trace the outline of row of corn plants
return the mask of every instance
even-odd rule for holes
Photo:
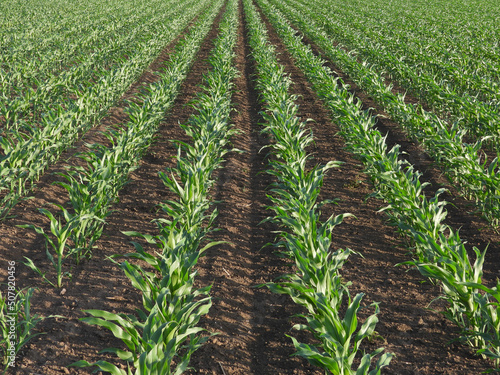
[[[305,45],[280,12],[265,0],[259,0],[262,8],[271,21],[300,68],[304,71],[315,90],[331,111],[333,117],[338,123],[349,148],[364,162],[367,172],[371,177],[377,190],[374,195],[384,200],[389,204],[384,209],[402,232],[413,240],[416,259],[407,263],[416,267],[425,276],[439,281],[449,306],[444,314],[461,328],[462,339],[477,349],[478,353],[493,359],[497,368],[500,360],[500,316],[497,312],[500,302],[500,283],[491,288],[482,284],[482,268],[486,252],[473,248],[476,260],[472,262],[458,232],[443,223],[446,213],[445,202],[438,200],[443,188],[437,192],[433,198],[427,199],[423,191],[427,184],[420,182],[421,174],[401,158],[398,144],[388,151],[385,139],[378,130],[374,129],[376,119],[367,112],[361,110],[362,103],[353,96],[339,79],[334,78],[329,68],[323,66],[324,61],[313,53],[310,47]]]
[[[308,312],[302,316],[308,323],[296,325],[297,329],[310,331],[320,342],[319,346],[300,343],[292,337],[297,355],[304,357],[312,364],[332,374],[379,374],[381,368],[389,365],[392,355],[385,353],[372,365],[373,358],[382,352],[383,347],[363,356],[355,370],[355,362],[363,340],[373,334],[377,321],[378,305],[374,303],[375,311],[359,328],[358,318],[363,292],[351,298],[346,284],[341,283],[340,269],[350,254],[351,249],[331,251],[333,229],[349,214],[330,216],[324,223],[320,221],[320,207],[331,201],[316,202],[326,170],[339,166],[338,162],[333,161],[324,166],[317,165],[310,169],[307,165],[312,157],[305,150],[313,141],[313,136],[304,123],[297,117],[298,107],[294,102],[297,97],[288,93],[291,81],[277,61],[273,46],[269,43],[266,30],[252,3],[245,0],[245,12],[250,36],[249,41],[257,71],[257,88],[264,103],[265,132],[270,134],[275,143],[271,146],[274,158],[270,162],[269,173],[277,178],[278,182],[273,185],[271,198],[275,216],[268,219],[282,224],[281,240],[274,245],[286,248],[285,253],[296,261],[297,273],[282,276],[279,282],[266,284],[273,292],[290,295],[294,302],[304,307]]]
[[[0,23],[3,26],[13,21],[12,26],[0,31],[0,43],[2,50],[0,57],[0,94],[12,99],[32,85],[38,86],[40,82],[45,82],[61,74],[67,75],[66,70],[95,55],[105,55],[106,46],[115,44],[126,34],[134,35],[139,23],[148,24],[147,19],[153,12],[145,7],[161,8],[162,4],[158,2],[145,4],[112,1],[106,5],[98,2],[88,2],[84,5],[77,2],[71,2],[38,0],[24,3],[8,4],[2,1],[0,13],[4,17]],[[173,4],[165,2],[166,7]]]
[[[107,23],[110,19],[130,15],[129,11],[135,8],[142,12],[141,4],[130,1],[121,3],[113,1],[111,10],[97,1],[89,1],[86,6],[75,1],[59,1],[31,0],[23,3],[7,0],[0,5],[1,16],[0,29],[0,39],[3,53],[1,60],[10,69],[13,64],[20,63],[24,60],[34,60],[32,61],[24,61],[25,66],[35,70],[28,75],[38,75],[37,69],[46,65],[45,61],[48,53],[52,57],[54,65],[59,59],[63,63],[72,61],[71,55],[79,48],[85,49],[87,46],[75,47],[75,40],[79,34],[84,41],[87,35],[93,34],[93,27],[99,28],[99,23]],[[20,72],[24,72],[21,64],[19,64]],[[75,19],[82,22],[78,24]],[[12,71],[18,71],[15,67]]]
[[[147,21],[138,17],[134,30],[121,35],[117,33],[108,36],[109,42],[102,47],[95,44],[95,36],[91,35],[89,39],[80,41],[87,44],[96,51],[81,56],[66,70],[58,71],[53,74],[41,71],[38,76],[30,77],[28,82],[20,82],[14,79],[15,75],[11,71],[8,80],[3,86],[2,101],[0,105],[0,113],[3,117],[3,130],[21,130],[39,123],[44,113],[55,106],[71,103],[81,90],[92,81],[96,81],[110,70],[118,68],[123,62],[128,53],[136,49],[147,35],[147,29],[156,23],[157,19]],[[110,22],[106,25],[114,32],[115,24]],[[147,13],[141,15],[147,19],[152,18]],[[50,56],[46,56],[45,60],[50,60]],[[137,38],[137,34],[142,35],[141,38]]]
[[[30,190],[33,184],[52,162],[58,159],[63,151],[91,127],[104,117],[107,111],[143,71],[145,67],[156,57],[164,46],[166,41],[172,41],[207,2],[196,3],[186,12],[184,3],[178,2],[174,8],[164,14],[163,22],[169,21],[169,27],[159,28],[162,32],[147,41],[142,41],[136,50],[131,51],[131,55],[117,68],[108,71],[94,84],[91,79],[82,87],[75,100],[68,103],[68,107],[58,104],[46,112],[42,117],[39,126],[31,126],[21,130],[12,129],[0,138],[0,145],[4,155],[0,157],[0,189],[4,194],[0,203],[0,218],[5,218],[15,204],[21,200]]]
[[[50,65],[64,65],[71,62],[73,53],[75,53],[78,47],[72,43],[79,32],[83,40],[92,33],[91,28],[104,23],[109,16],[102,8],[101,17],[94,14],[95,19],[91,20],[92,11],[98,7],[90,5],[86,10],[82,7],[74,6],[71,10],[67,9],[66,16],[56,15],[51,6],[59,6],[61,10],[65,8],[61,2],[37,2],[15,3],[6,1],[1,4],[0,13],[2,18],[0,22],[0,47],[2,52],[0,56],[0,93],[9,92],[14,87],[29,81],[30,76],[43,76],[46,69]],[[75,19],[81,20],[81,23],[75,23]],[[44,12],[40,11],[40,7],[45,7]],[[39,17],[34,17],[37,12]]]
[[[206,237],[211,231],[217,211],[208,212],[211,206],[209,192],[213,184],[212,173],[222,163],[224,155],[228,152],[229,137],[235,133],[229,121],[231,109],[232,82],[237,72],[232,63],[237,36],[237,0],[231,0],[227,5],[209,61],[212,70],[205,76],[204,85],[194,104],[195,112],[183,128],[193,140],[192,144],[178,142],[177,166],[159,174],[165,185],[178,198],[161,203],[161,208],[168,217],[156,220],[159,232],[156,236],[141,234],[137,232],[124,232],[129,235],[139,237],[156,246],[155,255],[149,254],[140,243],[134,242],[136,252],[124,256],[129,258],[142,260],[152,268],[152,272],[126,260],[119,265],[132,282],[142,293],[144,311],[137,310],[138,319],[135,315],[114,314],[97,310],[86,310],[91,317],[83,318],[83,322],[107,328],[127,345],[128,350],[106,349],[129,363],[128,373],[105,361],[99,361],[93,364],[81,360],[71,365],[79,367],[95,366],[114,375],[138,374],[151,375],[182,374],[188,367],[191,356],[210,336],[200,334],[205,330],[197,326],[199,319],[211,308],[210,286],[194,289],[194,281],[197,271],[193,269],[202,253],[220,242],[206,242]],[[216,14],[223,4],[219,0],[198,30],[204,35],[208,33]],[[185,42],[186,49],[202,41],[198,39]]]
[[[11,76],[8,82],[12,88],[4,88],[3,99],[0,106],[0,113],[4,118],[6,129],[22,129],[30,126],[34,126],[40,121],[43,114],[58,105],[67,106],[77,98],[84,88],[99,80],[109,72],[120,68],[127,56],[140,49],[142,44],[162,33],[159,25],[166,21],[165,14],[172,11],[176,6],[175,2],[165,3],[165,11],[160,7],[152,17],[152,10],[135,9],[136,14],[132,16],[125,14],[127,22],[112,19],[102,20],[104,30],[100,29],[98,35],[92,34],[87,38],[82,37],[77,41],[86,47],[82,52],[81,56],[74,56],[75,59],[67,69],[57,71],[52,74],[48,72],[50,65],[36,69],[37,76],[26,74],[26,82],[18,82],[11,71],[14,67],[8,64],[6,69],[9,69]],[[51,54],[47,53],[42,61],[52,59]],[[175,19],[175,12],[169,16]],[[84,53],[87,48],[92,53]]]
[[[273,0],[275,7],[283,10],[296,26],[324,51],[325,55],[339,66],[365,91],[384,107],[388,114],[404,128],[407,133],[421,143],[424,148],[444,169],[447,176],[458,188],[465,197],[475,202],[477,212],[481,213],[493,226],[498,226],[500,222],[500,179],[498,157],[491,161],[486,160],[482,161],[479,154],[482,146],[481,140],[471,144],[465,143],[463,139],[467,131],[457,122],[450,125],[436,115],[416,106],[404,102],[404,95],[392,93],[390,86],[386,86],[381,76],[367,63],[360,63],[341,48],[333,46],[333,41],[318,23],[314,21],[314,16],[303,11],[299,12],[294,8]]]
[[[448,1],[438,0],[432,3],[419,0],[410,5],[398,0],[390,4],[376,0],[377,12],[373,12],[373,7],[358,1],[349,2],[343,1],[328,1],[322,4],[326,6],[319,11],[323,14],[334,14],[339,18],[348,17],[353,21],[348,24],[340,21],[343,27],[349,27],[344,36],[351,35],[351,31],[358,35],[382,41],[386,49],[415,66],[419,73],[435,77],[443,85],[452,87],[461,95],[476,97],[480,101],[492,103],[500,99],[499,87],[500,69],[498,38],[498,19],[499,13],[495,2],[491,0],[479,0],[475,2]],[[445,3],[450,6],[447,12],[440,11]],[[349,41],[342,42],[347,45]]]
[[[500,135],[499,120],[500,102],[494,96],[498,91],[498,80],[489,81],[479,56],[468,57],[466,67],[460,59],[463,54],[457,51],[439,52],[439,41],[426,39],[423,43],[420,37],[415,37],[411,30],[394,29],[396,21],[391,24],[389,35],[385,30],[371,24],[366,28],[367,18],[358,19],[359,11],[342,8],[342,12],[352,16],[348,18],[335,14],[340,8],[338,3],[320,4],[304,1],[289,1],[291,6],[302,12],[306,11],[338,42],[350,49],[357,58],[368,60],[379,74],[387,73],[391,79],[395,80],[410,93],[429,105],[436,112],[445,117],[459,122],[475,140],[488,135],[492,137],[486,144],[490,146],[497,146]],[[469,92],[469,88],[481,88],[488,93]],[[449,71],[454,71],[454,75],[450,78]],[[425,48],[425,55],[420,51]],[[489,70],[492,64],[487,64]],[[346,19],[352,20],[347,24]],[[480,82],[473,82],[476,78]]]
[[[76,258],[77,264],[81,257],[83,248],[89,250],[89,240],[83,237],[87,234],[91,235],[91,244],[101,235],[103,219],[100,215],[107,215],[107,206],[115,200],[117,191],[126,182],[126,177],[138,160],[151,140],[154,130],[164,113],[171,105],[199,46],[218,8],[212,8],[211,17],[185,41],[178,44],[176,61],[171,61],[160,82],[150,88],[149,95],[145,95],[140,98],[142,105],[130,103],[129,113],[142,117],[142,121],[128,123],[123,132],[113,131],[108,134],[114,145],[121,145],[121,151],[116,147],[110,150],[97,146],[103,159],[97,160],[97,154],[90,152],[83,156],[88,162],[90,168],[95,167],[92,174],[79,167],[72,174],[64,175],[73,184],[63,184],[70,192],[70,199],[74,206],[75,214],[71,214],[61,206],[62,217],[57,219],[46,209],[40,210],[50,218],[52,237],[44,233],[42,229],[30,225],[22,226],[32,228],[44,235],[47,243],[47,256],[56,270],[56,282],[51,282],[39,268],[29,259],[27,265],[43,276],[44,280],[55,286],[61,286],[63,276],[69,273],[63,271],[63,263],[70,254]],[[34,289],[30,288],[25,292],[12,289],[9,282],[9,290],[5,297],[0,296],[0,321],[1,335],[0,348],[2,352],[5,373],[13,364],[20,349],[32,338],[41,333],[33,333],[36,324],[47,317],[30,314],[31,299]],[[88,245],[66,249],[70,238],[76,245],[80,239]],[[87,204],[88,214],[78,211],[77,207],[83,207]],[[90,175],[87,186],[82,181]],[[78,191],[71,191],[71,185]],[[110,182],[110,176],[116,177]],[[54,254],[48,250],[51,246]],[[144,113],[150,111],[150,116]]]
[[[15,117],[16,108],[24,115],[29,106],[31,97],[37,95],[45,96],[50,95],[52,90],[57,89],[72,75],[71,71],[87,62],[97,65],[95,71],[99,71],[99,62],[108,60],[102,55],[107,52],[114,53],[112,45],[127,39],[133,44],[135,32],[129,33],[138,27],[137,22],[145,21],[141,18],[149,15],[142,9],[134,15],[129,13],[133,9],[125,9],[120,11],[120,16],[127,17],[122,21],[110,18],[109,14],[103,13],[93,21],[86,19],[79,14],[82,18],[81,22],[67,33],[62,32],[63,40],[53,40],[56,30],[47,31],[36,40],[29,39],[19,46],[5,46],[1,59],[1,73],[2,79],[0,88],[1,96],[11,102],[2,103],[3,124],[10,126],[14,125],[20,116]],[[53,49],[49,52],[44,47],[45,43]],[[110,56],[108,66],[114,60]],[[98,37],[102,33],[103,41]],[[71,22],[76,23],[70,15]],[[35,50],[34,45],[41,46]],[[34,57],[32,50],[37,51]],[[45,39],[51,41],[46,43]]]
[[[41,269],[28,258],[25,264],[40,275],[47,282],[56,287],[62,287],[63,277],[69,274],[63,270],[63,262],[68,258],[74,258],[77,265],[85,257],[90,257],[94,245],[103,232],[106,217],[111,213],[111,205],[117,201],[119,191],[127,183],[129,174],[136,168],[142,156],[149,146],[165,113],[172,105],[187,74],[208,26],[203,24],[203,27],[196,28],[176,46],[176,52],[163,73],[158,74],[160,79],[152,85],[124,110],[129,115],[129,121],[120,128],[110,129],[105,134],[112,145],[109,148],[101,144],[88,145],[90,150],[78,156],[86,163],[86,167],[76,166],[69,169],[67,173],[60,174],[66,181],[57,183],[68,191],[71,206],[69,210],[59,204],[60,214],[56,215],[44,208],[39,210],[49,218],[51,234],[45,232],[43,228],[28,224],[21,227],[33,229],[45,237],[47,245],[47,255],[56,272],[56,283],[52,282]]]
[[[28,341],[42,333],[33,331],[37,324],[45,318],[31,312],[31,299],[35,289],[31,288],[20,290],[16,289],[15,281],[8,281],[6,294],[0,293],[0,353],[1,363],[4,367],[3,375],[10,369],[16,366],[16,362],[19,351],[28,343]],[[16,280],[13,276],[15,273],[15,261],[9,262],[8,273],[8,280]]]
[[[27,343],[32,338],[41,333],[33,333],[36,324],[46,317],[31,314],[31,298],[34,292],[33,287],[26,290],[17,290],[14,282],[8,281],[8,288],[4,296],[0,296],[0,321],[1,335],[0,348],[2,355],[2,364],[5,365],[4,369],[4,373],[14,366],[19,352]],[[9,72],[9,78],[17,76],[11,69]],[[7,53],[2,55],[2,62],[5,63]],[[5,96],[2,101],[2,105],[9,102]],[[116,25],[111,25],[110,30],[116,30]],[[26,74],[23,78],[29,77],[34,72],[30,72],[30,74]],[[98,22],[106,23],[104,18]],[[9,281],[12,276],[9,270]],[[39,50],[44,49],[39,44]],[[15,269],[14,264],[9,269]],[[85,45],[86,39],[81,42]],[[27,48],[28,52],[33,48]],[[58,261],[52,262],[56,265]],[[9,70],[13,67],[9,65]],[[54,259],[49,256],[49,259]]]

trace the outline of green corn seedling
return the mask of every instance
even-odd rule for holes
[[[66,259],[80,250],[78,249],[68,249],[68,242],[74,229],[79,227],[80,223],[80,216],[70,214],[65,208],[60,205],[54,204],[62,211],[65,225],[60,217],[58,220],[48,209],[39,209],[40,212],[47,216],[50,220],[50,230],[55,239],[52,239],[50,235],[46,233],[43,229],[32,224],[20,225],[18,227],[31,229],[44,236],[46,243],[46,254],[48,259],[56,271],[56,282],[54,283],[46,277],[46,273],[36,266],[30,258],[25,257],[26,261],[24,264],[37,273],[42,277],[44,281],[55,287],[62,288],[62,281],[64,276],[71,276],[71,273],[63,271],[63,264]],[[84,215],[82,220],[89,219],[93,219],[92,215]]]
[[[36,314],[32,316],[31,309],[31,298],[35,289],[31,288],[25,290],[17,291],[9,286],[8,294],[4,298],[0,291],[0,326],[1,336],[0,347],[2,355],[2,362],[5,367],[4,374],[9,370],[9,363],[15,363],[15,358],[22,347],[26,345],[28,341],[43,333],[33,333],[33,330],[38,323],[44,319]]]
[[[194,295],[168,298],[169,291],[165,289],[159,295],[151,312],[147,315],[138,310],[139,319],[132,315],[117,314],[96,310],[84,311],[93,316],[80,319],[89,324],[97,325],[108,329],[126,344],[128,350],[109,348],[102,351],[116,354],[119,358],[128,362],[137,369],[134,373],[130,368],[127,372],[106,361],[99,361],[92,364],[86,361],[79,361],[70,365],[76,367],[96,366],[101,370],[110,372],[114,375],[143,375],[150,374],[159,375],[180,374],[186,370],[192,353],[209,338],[195,336],[204,329],[195,327],[201,316],[207,313],[211,305],[210,296],[194,301]],[[181,353],[176,365],[172,361]]]

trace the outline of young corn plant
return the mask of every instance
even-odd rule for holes
[[[90,151],[79,155],[87,164],[87,170],[83,167],[74,167],[66,174],[59,174],[68,181],[55,183],[67,189],[75,218],[78,223],[69,233],[74,246],[73,254],[77,265],[83,257],[90,258],[93,245],[100,237],[103,231],[106,217],[111,214],[110,207],[117,199],[118,192],[126,182],[128,174],[133,169],[133,163],[116,151],[126,147],[122,144],[118,144],[113,148],[109,149],[99,144],[93,144]],[[111,130],[107,135],[113,144],[115,140],[116,131]]]
[[[63,214],[64,224],[60,217],[58,220],[48,209],[39,209],[39,211],[48,217],[50,221],[50,230],[54,238],[50,234],[46,233],[43,228],[31,224],[19,225],[19,227],[31,229],[45,238],[46,248],[46,254],[48,259],[56,271],[56,280],[54,284],[46,275],[47,272],[43,272],[30,258],[25,257],[26,261],[24,264],[37,273],[42,277],[44,281],[55,287],[60,288],[62,287],[63,276],[67,276],[71,277],[71,273],[63,270],[63,264],[67,258],[73,256],[79,249],[68,249],[68,243],[72,233],[80,224],[81,217],[70,213],[61,205],[53,204],[60,209]],[[83,219],[94,219],[93,214],[83,215]]]
[[[70,237],[73,244],[73,255],[77,265],[84,258],[90,258],[93,245],[100,237],[104,228],[104,220],[110,213],[108,207],[112,201],[112,197],[106,194],[106,179],[101,179],[93,184],[86,183],[93,177],[94,173],[88,172],[81,168],[76,174],[76,169],[68,174],[60,174],[69,182],[57,182],[55,183],[63,187],[68,191],[75,218],[78,222],[70,232]]]
[[[135,232],[123,232],[127,235],[140,237],[159,248],[155,255],[148,254],[138,242],[132,242],[137,252],[124,255],[128,257],[146,262],[156,272],[147,272],[137,265],[131,264],[126,261],[120,265],[135,287],[142,291],[144,308],[149,311],[154,304],[161,290],[167,287],[173,295],[179,290],[184,294],[192,288],[192,283],[197,273],[192,271],[199,258],[206,250],[223,242],[212,241],[201,248],[201,243],[205,238],[213,221],[217,213],[212,213],[206,226],[202,228],[203,217],[195,227],[191,226],[192,221],[179,229],[177,220],[172,221],[164,220],[158,221],[159,235],[155,236],[145,235]]]
[[[481,329],[475,332],[484,342],[484,347],[477,351],[478,353],[494,361],[496,367],[496,371],[500,371],[500,316],[497,311],[500,307],[500,281],[497,280],[496,286],[492,288],[488,288],[480,284],[470,283],[466,283],[466,287],[479,289],[484,291],[485,295],[475,294],[476,300],[482,305],[480,310],[482,315],[480,322],[482,323]]]
[[[323,346],[323,351],[311,345],[300,343],[292,337],[297,354],[305,358],[311,363],[329,372],[327,373],[344,375],[351,374],[360,375],[364,374],[371,375],[379,374],[381,368],[389,365],[391,358],[391,353],[382,354],[370,372],[373,358],[385,350],[380,348],[369,354],[363,354],[359,366],[353,371],[355,357],[360,349],[360,345],[365,338],[369,338],[373,335],[378,318],[378,305],[374,303],[375,313],[366,319],[357,332],[358,326],[358,313],[361,308],[360,303],[364,293],[357,294],[353,301],[349,295],[347,310],[343,319],[339,315],[338,306],[322,295],[318,296],[311,291],[301,290],[293,298],[295,302],[300,304],[307,308],[311,316],[302,315],[307,321],[307,325],[295,325],[295,329],[311,331]],[[294,284],[293,289],[298,287]]]
[[[488,295],[483,296],[477,287],[470,287],[474,285],[481,285],[482,279],[482,269],[486,251],[480,252],[477,248],[473,248],[476,255],[476,261],[471,265],[465,246],[460,240],[458,233],[451,232],[447,238],[442,232],[438,242],[426,233],[419,232],[413,235],[417,247],[428,248],[433,248],[424,252],[433,254],[432,262],[427,261],[410,261],[405,263],[416,267],[424,276],[440,281],[443,288],[444,298],[449,302],[450,306],[444,314],[463,330],[463,337],[472,346],[478,348],[484,348],[486,343],[477,333],[489,328],[483,323],[482,309],[484,304],[483,299],[489,300]]]
[[[20,350],[24,346],[33,338],[43,333],[34,333],[33,331],[37,324],[44,319],[37,314],[32,315],[31,310],[31,298],[35,289],[31,288],[25,290],[16,291],[14,287],[10,287],[7,296],[3,296],[0,291],[0,328],[1,334],[0,349],[2,357],[2,363],[5,367],[3,373],[7,372],[11,364],[15,365],[15,359]]]
[[[80,367],[97,366],[100,370],[109,372],[114,375],[147,375],[145,374],[160,375],[180,374],[187,369],[192,353],[200,347],[208,338],[197,335],[204,329],[195,326],[201,317],[207,313],[211,305],[210,296],[195,300],[195,296],[208,294],[208,291],[168,298],[169,290],[165,287],[158,296],[154,305],[148,315],[141,311],[137,311],[139,319],[132,315],[116,314],[98,310],[87,310],[84,311],[93,316],[80,319],[89,324],[100,326],[109,330],[126,344],[128,350],[109,348],[102,351],[116,354],[119,358],[129,363],[129,367],[127,372],[108,362],[102,360],[95,363],[90,363],[86,361],[78,361],[69,366]],[[137,370],[132,373],[131,365]],[[177,364],[172,366],[175,358]]]

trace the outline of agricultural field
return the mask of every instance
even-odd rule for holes
[[[396,374],[400,375],[475,374],[500,371],[500,176],[498,164],[500,133],[500,11],[493,0],[412,1],[293,0],[139,1],[7,0],[0,4],[0,286],[1,370],[7,374],[255,374]]]

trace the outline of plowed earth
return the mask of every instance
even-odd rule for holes
[[[255,70],[247,37],[247,28],[240,3],[240,23],[236,65],[240,73],[235,82],[233,122],[241,133],[233,137],[233,145],[244,153],[229,153],[222,168],[218,170],[213,199],[217,201],[219,231],[213,233],[212,238],[231,242],[212,248],[199,260],[197,282],[199,286],[212,284],[213,307],[202,320],[203,327],[216,335],[192,356],[192,374],[322,374],[302,359],[292,356],[294,349],[286,335],[290,333],[304,342],[315,342],[311,336],[290,330],[301,319],[291,317],[302,312],[290,299],[255,286],[294,270],[290,261],[279,256],[272,247],[263,247],[266,243],[274,241],[276,228],[272,223],[258,224],[272,212],[265,209],[269,202],[265,195],[273,179],[264,172],[267,167],[266,151],[259,151],[271,141],[261,134],[260,101],[254,87]],[[7,261],[17,261],[16,279],[20,287],[38,287],[32,302],[34,313],[60,316],[46,319],[37,326],[36,331],[45,333],[33,339],[21,352],[13,374],[88,374],[92,369],[65,368],[71,363],[83,359],[92,362],[101,359],[119,363],[112,355],[97,353],[103,348],[124,346],[109,331],[90,326],[78,320],[87,315],[81,310],[100,309],[119,313],[132,313],[141,306],[140,296],[119,268],[105,258],[111,255],[133,252],[130,239],[121,232],[129,230],[155,234],[157,229],[150,221],[161,216],[155,205],[171,197],[156,174],[174,163],[176,149],[171,140],[189,141],[178,124],[186,122],[193,109],[187,105],[195,96],[208,65],[206,61],[216,35],[220,15],[202,46],[174,107],[165,117],[156,140],[123,190],[91,259],[72,269],[72,280],[65,279],[65,287],[61,291],[50,287],[20,262],[27,255],[43,268],[49,269],[43,238],[28,230],[17,228],[18,224],[31,223],[48,229],[48,223],[37,209],[51,202],[64,203],[67,198],[64,189],[50,184],[58,179],[52,174],[77,161],[68,157],[84,149],[84,142],[103,141],[96,129],[90,133],[41,179],[32,199],[16,206],[15,217],[0,224],[2,235],[0,253],[2,278],[6,277]],[[364,306],[378,301],[380,309],[377,337],[364,345],[367,352],[382,346],[396,355],[389,366],[382,371],[387,374],[477,374],[488,369],[488,363],[477,357],[466,346],[450,341],[458,337],[457,329],[442,316],[443,303],[438,301],[428,307],[429,303],[439,296],[439,288],[424,280],[417,271],[394,265],[410,259],[409,251],[379,210],[384,202],[365,198],[373,191],[360,163],[346,150],[338,128],[286,51],[268,23],[270,41],[276,46],[280,61],[293,80],[292,93],[299,95],[300,116],[315,120],[309,123],[316,140],[310,151],[315,157],[314,162],[323,164],[333,159],[344,163],[340,169],[328,171],[320,199],[337,199],[339,204],[323,208],[324,217],[348,212],[354,215],[336,228],[334,248],[349,247],[361,255],[353,255],[341,271],[345,280],[352,282],[351,293],[365,292]],[[499,237],[480,219],[470,214],[466,203],[451,190],[445,197],[450,202],[448,224],[461,229],[462,238],[481,249],[491,242],[485,264],[485,281],[490,284],[499,276]],[[429,194],[447,183],[425,154],[387,119],[380,119],[380,130],[389,133],[388,142],[401,144],[409,157],[424,173],[423,180],[431,182]],[[167,61],[173,45],[169,45],[122,99],[132,99],[139,88],[155,80],[154,72]],[[102,123],[100,129],[121,123],[125,120],[122,101]],[[372,106],[374,114],[384,114],[352,82],[332,65],[368,108]],[[362,319],[373,312],[373,307],[366,307]]]

